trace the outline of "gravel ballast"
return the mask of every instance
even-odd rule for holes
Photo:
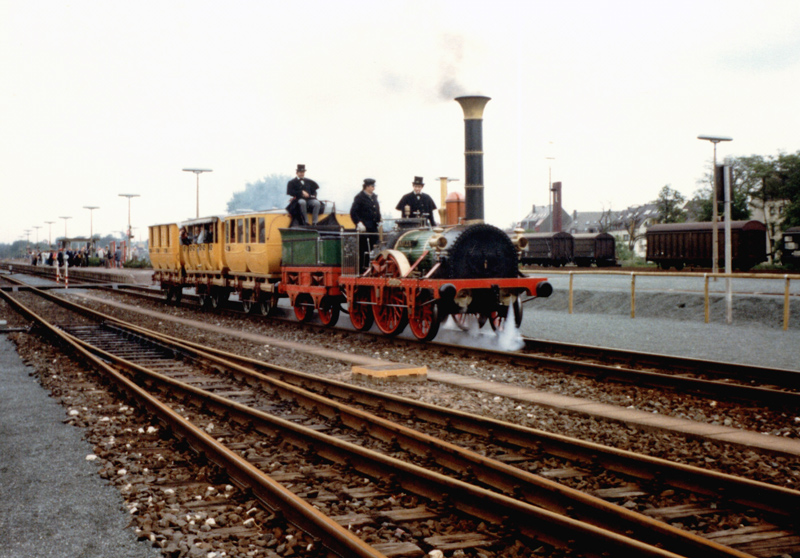
[[[0,558],[94,557],[147,558],[162,555],[147,543],[138,542],[132,530],[127,528],[129,518],[119,492],[97,475],[97,466],[86,457],[94,454],[90,444],[83,439],[83,431],[64,424],[66,410],[32,379],[33,370],[21,361],[14,344],[5,335],[0,335],[0,461]]]

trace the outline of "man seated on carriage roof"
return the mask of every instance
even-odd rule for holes
[[[306,167],[302,164],[297,164],[296,177],[287,183],[287,193],[291,198],[286,210],[301,226],[307,226],[307,213],[309,209],[312,211],[312,225],[316,226],[318,222],[318,218],[323,206],[321,202],[317,198],[317,193],[319,186],[315,181],[305,178]]]

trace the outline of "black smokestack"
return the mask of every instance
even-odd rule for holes
[[[482,118],[484,107],[491,98],[483,96],[462,96],[455,99],[461,105],[465,119],[465,199],[466,221],[484,221],[484,216],[483,154],[482,139]]]

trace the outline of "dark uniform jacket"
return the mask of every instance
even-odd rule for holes
[[[370,196],[363,190],[356,195],[350,211],[350,215],[355,225],[362,221],[368,232],[378,232],[378,224],[381,220],[380,209],[376,193]]]
[[[402,197],[396,208],[402,212],[405,218],[404,209],[406,205],[410,206],[410,217],[423,216],[427,217],[432,226],[436,226],[435,215],[436,205],[432,198],[428,195],[422,192],[419,196],[415,193],[411,192]]]

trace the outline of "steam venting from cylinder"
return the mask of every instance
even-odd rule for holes
[[[483,96],[464,96],[455,98],[461,106],[464,113],[465,125],[465,222],[482,222],[484,217],[483,153],[482,140],[482,122],[484,107],[491,98]]]

